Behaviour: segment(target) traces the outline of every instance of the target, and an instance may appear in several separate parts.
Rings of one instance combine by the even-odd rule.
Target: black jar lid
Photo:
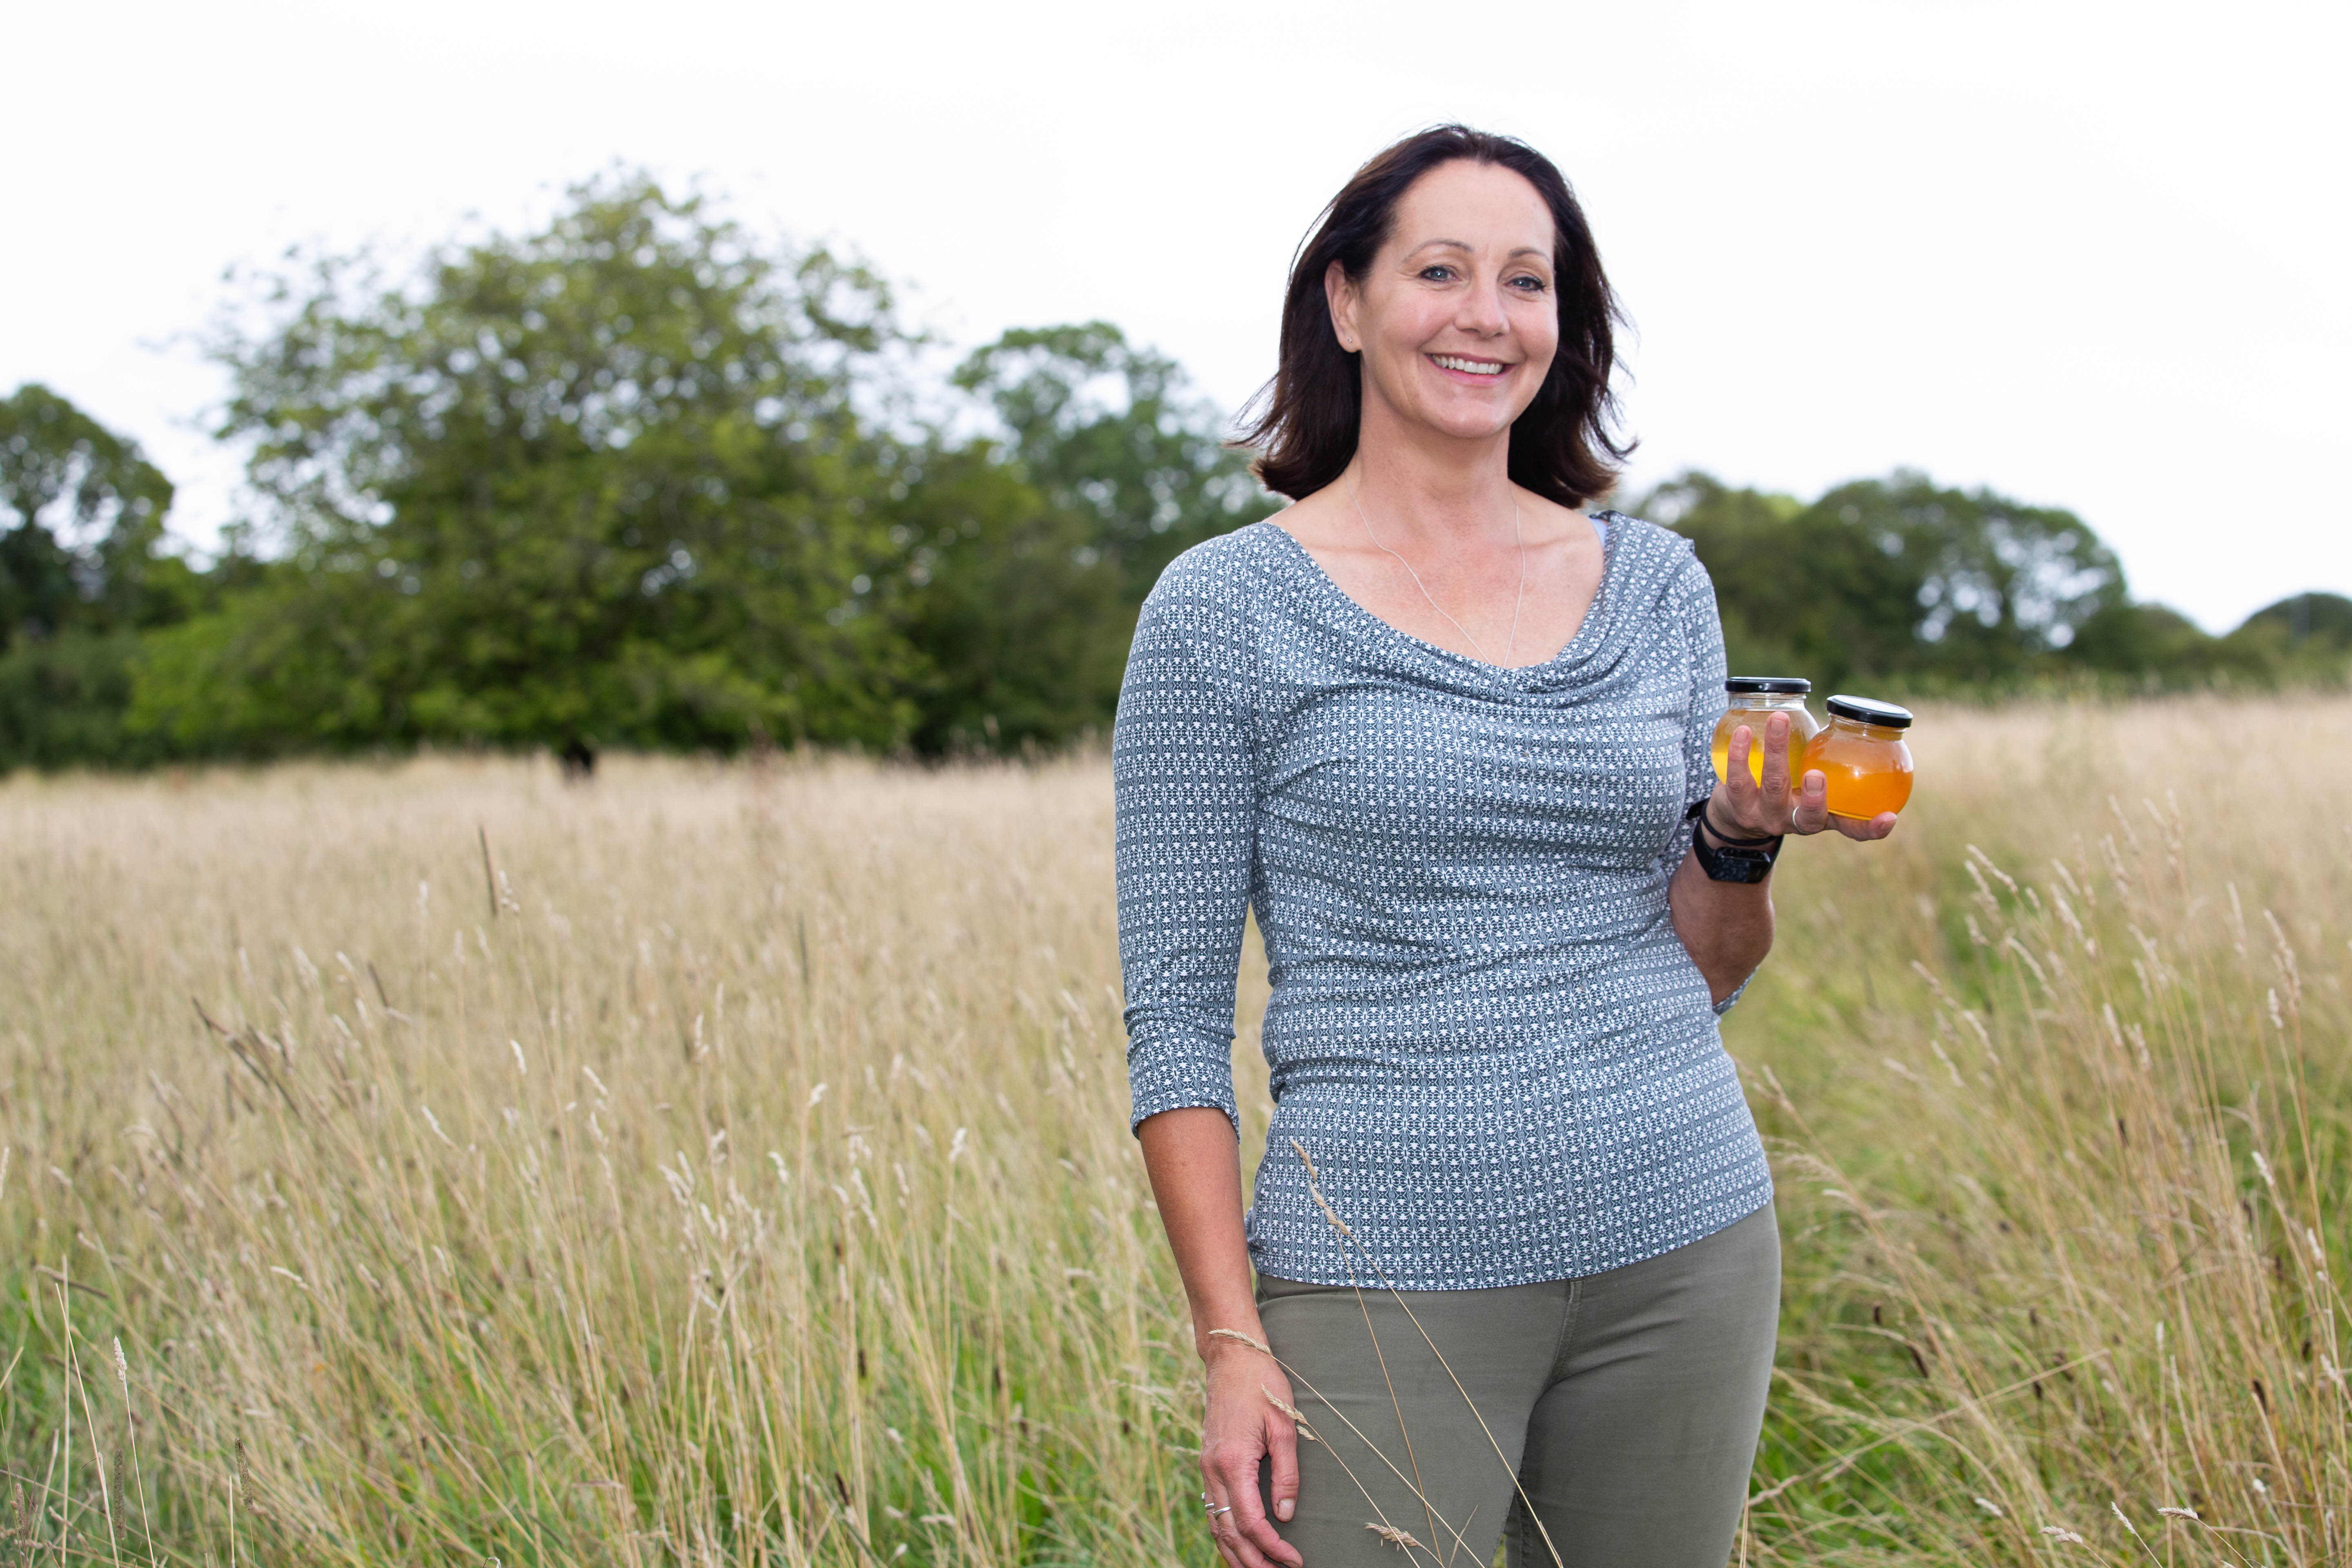
[[[1840,694],[1827,698],[1826,708],[1832,715],[1871,725],[1899,730],[1907,728],[1912,724],[1914,716],[1909,710],[1899,706],[1866,698]]]
[[[1724,682],[1727,692],[1734,694],[1807,694],[1811,689],[1811,680],[1802,678],[1766,677],[1730,677]]]

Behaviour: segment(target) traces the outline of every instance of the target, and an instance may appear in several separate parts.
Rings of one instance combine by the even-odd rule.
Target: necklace
[[[1431,595],[1407,559],[1378,540],[1360,504],[1356,484],[1350,484],[1350,497],[1369,540],[1379,549],[1395,558],[1405,570],[1430,605],[1452,624],[1471,645],[1482,661],[1492,665],[1499,662],[1486,657],[1477,639]],[[1502,662],[1505,666],[1515,648],[1517,629],[1524,599],[1528,561],[1521,527],[1520,508],[1514,495],[1514,535],[1519,552],[1521,572],[1511,626]]]

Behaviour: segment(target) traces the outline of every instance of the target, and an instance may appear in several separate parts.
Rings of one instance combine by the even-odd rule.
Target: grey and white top
[[[1601,513],[1606,564],[1597,597],[1569,646],[1543,664],[1507,670],[1402,634],[1348,598],[1288,532],[1264,522],[1200,543],[1171,563],[1144,605],[1125,676],[1113,742],[1118,915],[1134,1123],[1176,1107],[1218,1107],[1238,1122],[1229,1057],[1245,911],[1256,910],[1273,986],[1261,1036],[1276,1107],[1246,1228],[1258,1271],[1306,1283],[1373,1282],[1314,1206],[1292,1139],[1315,1159],[1324,1194],[1397,1289],[1488,1288],[1592,1275],[1665,1252],[1738,1221],[1770,1199],[1769,1172],[1704,981],[1671,925],[1667,882],[1689,847],[1685,807],[1713,788],[1710,733],[1725,705],[1722,637],[1711,583],[1685,541],[1651,523]]]

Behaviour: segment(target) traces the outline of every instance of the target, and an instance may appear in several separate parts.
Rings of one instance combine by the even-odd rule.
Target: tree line
[[[926,755],[1058,745],[1108,727],[1138,605],[1176,552],[1275,510],[1177,364],[1101,322],[1011,331],[949,368],[898,316],[886,279],[824,249],[784,247],[644,177],[583,185],[543,228],[443,246],[413,275],[388,279],[364,258],[311,258],[278,275],[209,344],[232,389],[216,434],[245,447],[257,509],[201,563],[167,531],[173,488],[135,446],[37,384],[0,401],[0,769],[446,746],[733,749],[758,743],[848,745]],[[1686,532],[1715,575],[1734,667],[1884,691],[2001,692],[2054,681],[2139,689],[2341,679],[2352,652],[2352,600],[2299,595],[2217,639],[2167,609],[2132,602],[2114,554],[2074,515],[1902,474],[1841,486],[1809,504],[1685,474],[1632,507]]]

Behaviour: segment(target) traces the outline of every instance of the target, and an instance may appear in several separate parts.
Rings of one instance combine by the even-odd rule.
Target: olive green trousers
[[[1289,1372],[1295,1401],[1319,1441],[1300,1443],[1300,1489],[1295,1519],[1276,1528],[1312,1568],[1488,1567],[1503,1537],[1517,1568],[1725,1568],[1739,1523],[1767,1396],[1779,1307],[1780,1243],[1769,1206],[1674,1252],[1593,1277],[1499,1289],[1401,1293],[1259,1279],[1258,1301],[1269,1344]]]

